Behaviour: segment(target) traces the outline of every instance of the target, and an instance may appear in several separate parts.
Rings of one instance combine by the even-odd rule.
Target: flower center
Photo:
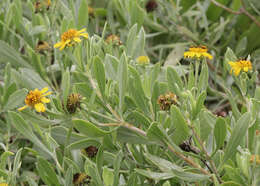
[[[240,67],[243,67],[241,68],[246,67],[251,68],[252,66],[251,62],[250,61],[240,60],[239,63]]]
[[[68,31],[62,34],[61,39],[62,41],[66,41],[70,39],[73,39],[77,34],[77,30],[73,29],[69,29]]]
[[[30,91],[26,97],[25,102],[28,106],[34,106],[36,104],[41,102],[41,92],[38,90],[34,90],[36,91]]]

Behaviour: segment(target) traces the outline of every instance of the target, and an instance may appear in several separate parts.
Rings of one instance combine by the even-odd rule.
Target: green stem
[[[68,122],[71,123],[71,126],[70,126],[68,131],[67,134],[65,144],[65,148],[64,152],[65,156],[70,154],[68,153],[70,152],[68,148],[66,148],[69,144],[71,137],[73,129],[73,124],[72,123],[73,122]],[[71,119],[69,120],[71,121]]]
[[[195,63],[195,86],[196,88],[198,83],[197,80],[198,82],[198,77],[199,67],[200,61],[196,60]]]
[[[202,141],[199,136],[195,130],[194,126],[190,125],[190,126],[192,130],[193,135],[195,136],[199,143],[205,155],[207,160],[209,161],[211,168],[213,172],[217,178],[219,183],[222,183],[223,182],[220,177],[217,171],[217,169],[214,163],[206,150],[206,148],[204,146]]]
[[[72,132],[73,126],[72,124],[69,128],[69,130],[67,134],[65,145],[66,148],[69,143]]]
[[[165,143],[167,144],[167,148],[177,156],[182,159],[190,165],[195,168],[199,169],[201,173],[206,174],[204,175],[209,175],[212,180],[214,181],[210,173],[204,169],[198,164],[193,161],[192,159],[188,158],[183,154],[175,149],[170,143],[166,142]],[[109,108],[109,109],[112,114],[118,121],[118,125],[129,129],[130,130],[135,132],[145,137],[147,136],[147,133],[141,129],[138,128],[133,125],[123,121],[122,120],[115,110],[108,104],[105,105]],[[101,93],[100,93],[95,84],[90,74],[87,74],[87,75],[89,78],[91,84],[93,88],[93,89],[97,91],[97,95],[101,100],[102,98]]]
[[[108,120],[115,122],[117,122],[119,121],[112,118],[110,118],[110,117],[100,113],[93,111],[88,111],[89,113],[94,115],[97,116],[101,117]]]

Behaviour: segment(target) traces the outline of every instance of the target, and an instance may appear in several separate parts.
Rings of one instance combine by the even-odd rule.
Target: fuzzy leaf
[[[54,170],[53,169],[53,168],[50,163],[46,160],[40,157],[39,156],[37,162],[36,166],[40,176],[45,183],[49,185],[60,186],[58,179]]]
[[[10,110],[15,108],[19,105],[23,103],[25,98],[27,94],[27,90],[25,89],[22,89],[18,90],[11,94],[5,106],[4,107],[4,111]]]
[[[225,152],[222,163],[223,165],[230,157],[234,156],[237,150],[238,145],[243,141],[244,137],[246,134],[247,130],[251,123],[250,121],[251,117],[251,114],[247,112],[248,113],[243,114],[239,119],[235,125],[230,137],[229,141],[228,142],[226,147]]]
[[[173,142],[178,145],[185,141],[188,138],[189,134],[189,130],[188,125],[179,109],[179,108],[173,105],[171,107],[171,117],[173,125],[174,131],[174,133],[172,135]]]
[[[103,63],[102,63],[100,58],[97,56],[94,58],[94,62],[93,69],[95,77],[98,83],[98,86],[103,97],[105,97],[105,88],[106,82],[105,71]]]
[[[76,129],[81,133],[85,134],[86,136],[95,138],[99,137],[103,137],[108,134],[112,132],[113,131],[106,131],[101,129],[97,127],[93,124],[87,121],[78,119],[74,119],[73,122]]]
[[[218,118],[215,125],[214,131],[214,135],[216,142],[216,147],[217,145],[216,149],[217,149],[221,148],[224,144],[225,139],[227,131],[226,126],[225,120],[222,118]]]

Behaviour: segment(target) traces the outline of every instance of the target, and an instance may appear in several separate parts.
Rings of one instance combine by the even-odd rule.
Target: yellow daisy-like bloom
[[[45,97],[51,94],[51,92],[46,92],[48,91],[48,87],[46,87],[41,90],[36,89],[32,91],[30,91],[27,95],[25,99],[25,103],[26,105],[18,109],[20,112],[29,106],[33,108],[38,112],[45,112],[46,109],[44,103],[49,103],[50,101],[51,100]]]
[[[67,46],[72,46],[77,43],[81,42],[80,36],[81,38],[81,36],[87,39],[88,39],[88,33],[85,33],[86,31],[85,27],[84,29],[79,30],[79,31],[75,29],[70,29],[66,32],[64,32],[61,36],[61,41],[55,44],[54,47],[55,48],[60,48],[58,49],[62,50]]]
[[[0,186],[8,186],[8,184],[6,183],[0,183]]]
[[[260,165],[260,159],[259,155],[251,155],[250,160],[251,163],[255,162],[257,162],[255,163]]]
[[[146,65],[150,63],[150,60],[148,56],[139,56],[136,60],[138,64],[142,65]]]
[[[213,59],[213,56],[212,55],[208,53],[208,50],[206,46],[200,46],[196,47],[191,47],[190,46],[189,51],[184,52],[184,57],[187,58],[198,58],[205,57],[209,59]]]
[[[227,63],[231,66],[231,68],[230,73],[234,72],[235,76],[238,76],[242,70],[243,71],[248,72],[250,70],[252,70],[252,65],[250,61],[244,60],[238,60],[240,61],[233,62],[231,61]]]

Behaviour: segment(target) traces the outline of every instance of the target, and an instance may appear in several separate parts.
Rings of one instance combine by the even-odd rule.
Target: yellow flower
[[[257,162],[255,163],[260,165],[260,159],[259,155],[251,155],[250,160],[251,163],[255,162]]]
[[[0,183],[0,186],[8,186],[8,184],[6,183]]]
[[[60,48],[60,50],[62,50],[67,46],[72,46],[77,43],[81,42],[80,36],[81,38],[81,36],[87,39],[88,39],[88,33],[85,33],[86,31],[85,27],[84,29],[82,29],[78,31],[75,29],[70,29],[66,32],[64,32],[61,36],[61,41],[55,44],[54,47],[55,48]]]
[[[136,59],[137,61],[137,63],[141,65],[145,65],[150,63],[150,60],[148,56],[140,56]]]
[[[198,58],[205,57],[209,59],[213,59],[213,56],[207,52],[208,50],[206,46],[199,46],[197,47],[191,47],[190,46],[189,51],[184,52],[184,57],[187,58]]]
[[[252,65],[250,61],[244,60],[238,60],[240,61],[232,62],[233,61],[228,62],[231,67],[230,73],[234,72],[235,76],[238,76],[240,74],[241,70],[247,72],[249,71],[247,70],[252,70]]]
[[[51,92],[46,92],[48,91],[48,87],[46,87],[41,90],[41,91],[37,89],[34,90],[29,92],[26,97],[25,99],[25,103],[26,105],[18,109],[20,112],[29,106],[33,108],[38,112],[45,112],[46,109],[44,103],[49,103],[50,101],[51,100],[45,97],[51,94]]]

